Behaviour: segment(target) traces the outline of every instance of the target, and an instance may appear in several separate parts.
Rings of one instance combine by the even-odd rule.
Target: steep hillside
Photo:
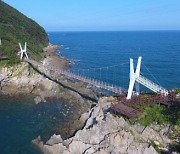
[[[26,41],[28,45],[27,48],[29,56],[33,59],[39,60],[43,58],[43,53],[42,48],[48,45],[48,37],[44,29],[31,19],[27,17],[15,9],[0,0],[0,37],[2,40],[2,45],[0,45],[0,56],[7,56],[10,60],[6,61],[5,63],[9,64],[13,64],[18,63],[19,59],[17,56],[17,51],[18,53],[19,49],[18,43],[21,42],[23,45],[25,41]]]

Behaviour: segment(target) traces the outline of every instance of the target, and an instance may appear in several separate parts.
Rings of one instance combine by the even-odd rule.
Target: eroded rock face
[[[36,68],[43,72],[41,75],[26,63],[22,63],[18,65],[13,67],[7,68],[0,68],[0,93],[4,94],[5,95],[13,95],[11,96],[21,95],[19,96],[26,95],[30,94],[34,96],[35,96],[34,101],[37,104],[43,102],[47,102],[45,101],[49,98],[61,99],[68,102],[72,103],[76,102],[84,104],[86,102],[87,102],[79,93],[65,87],[71,85],[69,86],[73,89],[77,89],[76,88],[81,90],[81,83],[74,83],[72,82],[62,75],[58,74],[58,75],[51,72],[50,71],[43,68]],[[93,97],[96,98],[94,93],[90,90],[86,90],[87,95],[92,93]],[[53,80],[56,79],[58,80],[58,82]],[[47,75],[43,75],[43,73],[45,74]]]
[[[170,139],[166,135],[170,130],[169,126],[165,126],[153,124],[148,127],[144,127],[138,124],[130,125],[123,117],[119,117],[115,116],[108,112],[111,102],[103,102],[101,98],[101,101],[88,112],[82,114],[80,118],[84,123],[84,128],[76,132],[74,136],[68,139],[64,140],[61,139],[60,135],[53,135],[48,142],[44,144],[40,141],[38,142],[41,149],[55,154],[57,152],[65,154],[83,154],[81,153],[88,154],[93,153],[97,154],[101,153],[104,154],[108,153],[117,154],[121,153],[124,154],[155,154],[157,153],[153,146],[152,147],[152,142],[161,149],[168,151],[169,144],[172,144]],[[103,99],[107,101],[107,98]]]
[[[168,146],[171,142],[171,140],[165,135],[161,134],[161,132],[157,132],[153,129],[149,127],[146,127],[144,131],[142,132],[141,137],[143,139],[146,141],[150,140],[155,142],[160,143],[165,147],[169,147]],[[166,130],[162,130],[163,132]]]
[[[151,144],[151,140],[155,142],[153,143],[157,143],[165,148],[167,148],[170,141],[164,132],[169,128],[164,127],[163,132],[164,133],[160,133],[150,127],[143,127],[138,124],[132,125],[125,121],[124,117],[117,117],[108,112],[106,112],[111,103],[112,102],[100,102],[88,112],[82,115],[80,119],[84,119],[85,125],[83,129],[76,132],[74,136],[66,140],[61,140],[60,135],[53,135],[47,143],[42,145],[42,142],[40,142],[40,148],[50,152],[54,154],[58,153],[69,154],[89,154],[93,153],[98,154],[110,154],[108,153],[117,154],[121,153],[124,154],[158,154],[154,148]]]

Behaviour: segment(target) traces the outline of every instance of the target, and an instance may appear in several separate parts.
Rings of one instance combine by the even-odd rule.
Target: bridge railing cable
[[[34,65],[36,65],[53,71],[59,74],[62,74],[71,78],[72,78],[83,81],[90,84],[94,84],[94,85],[104,89],[109,90],[116,93],[120,93],[122,91],[118,89],[123,89],[120,87],[118,87],[111,83],[111,84],[105,81],[101,81],[101,77],[100,79],[96,79],[96,75],[92,75],[95,76],[91,80],[89,76],[88,78],[84,70],[82,74],[78,71],[78,75],[76,72],[76,74],[69,70],[68,71],[61,68],[54,67],[52,66],[44,65],[41,63],[39,63],[33,60],[32,60],[29,59],[25,61],[28,62]],[[111,67],[102,67],[107,69],[105,69],[106,71],[108,75],[108,72],[109,68],[112,68],[112,65]],[[94,73],[99,73],[99,72],[96,72],[97,69],[93,69]],[[101,74],[102,73],[102,69],[98,68],[99,69],[98,71],[100,70],[100,72]],[[113,65],[116,66],[121,66],[119,65]],[[90,70],[91,69],[88,69],[88,73]],[[103,74],[99,75],[102,76],[102,75]]]

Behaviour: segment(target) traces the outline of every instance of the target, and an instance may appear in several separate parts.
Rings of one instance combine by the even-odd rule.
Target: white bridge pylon
[[[20,58],[22,61],[24,54],[28,60],[27,49],[27,43],[25,41],[25,45],[23,50],[20,42],[19,44],[20,50]]]
[[[127,99],[131,99],[133,92],[134,85],[135,85],[137,94],[139,94],[139,83],[156,93],[160,93],[166,95],[170,94],[169,93],[168,90],[153,82],[146,78],[141,75],[140,74],[140,70],[142,57],[139,57],[138,60],[137,66],[136,69],[135,73],[134,71],[134,65],[132,57],[130,60],[130,79],[128,92],[127,97]]]

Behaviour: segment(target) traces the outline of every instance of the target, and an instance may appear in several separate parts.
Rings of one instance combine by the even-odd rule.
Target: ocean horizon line
[[[54,30],[50,31],[49,30],[45,32],[48,32],[46,33],[57,32],[169,32],[167,31],[172,32],[177,32],[178,31],[179,33],[180,30],[106,30],[108,31],[104,30],[76,30],[78,31],[74,30],[60,30],[52,31]]]

